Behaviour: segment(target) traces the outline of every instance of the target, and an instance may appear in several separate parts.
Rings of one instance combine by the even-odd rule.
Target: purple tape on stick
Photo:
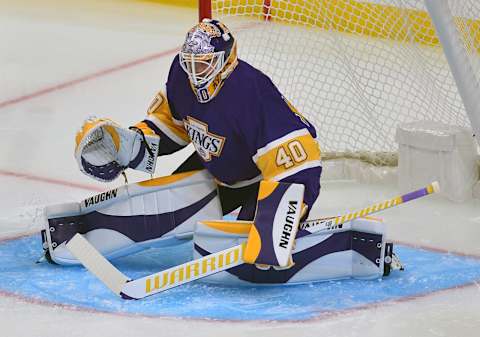
[[[402,196],[402,200],[403,202],[407,202],[414,199],[424,196],[429,194],[427,190],[427,188],[422,188],[422,189],[408,193]]]

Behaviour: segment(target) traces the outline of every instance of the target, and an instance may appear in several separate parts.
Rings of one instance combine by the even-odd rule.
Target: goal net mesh
[[[336,0],[273,0],[269,1],[247,0],[211,0],[212,17],[224,21],[235,34],[238,40],[239,57],[269,75],[280,90],[316,127],[324,159],[337,158],[359,158],[377,165],[396,165],[396,151],[395,132],[398,124],[422,120],[433,120],[452,125],[471,127],[429,15],[422,0],[383,0],[358,1]],[[455,0],[449,4],[476,76],[480,81],[480,0]]]

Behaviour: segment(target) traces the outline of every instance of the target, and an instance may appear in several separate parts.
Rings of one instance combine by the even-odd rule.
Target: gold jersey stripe
[[[156,135],[156,134],[146,123],[142,122],[138,123],[134,126],[136,127],[142,131],[145,135]]]
[[[191,142],[186,131],[182,125],[175,121],[172,115],[166,98],[162,93],[158,93],[148,112],[148,115],[153,115],[159,122],[170,130],[174,134],[181,139],[187,143]]]
[[[292,138],[276,146],[259,156],[256,161],[257,166],[260,170],[265,180],[269,180],[296,168],[306,163],[314,161],[319,161],[321,156],[319,146],[317,142],[310,134],[307,134]],[[292,149],[288,145],[293,143],[300,144],[305,153],[305,159],[301,155],[302,161],[296,160],[299,156],[295,153],[291,153]],[[289,161],[289,165],[278,164],[279,150]]]

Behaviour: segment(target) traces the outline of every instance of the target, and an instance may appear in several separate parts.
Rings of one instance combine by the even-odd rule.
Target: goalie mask
[[[179,55],[180,65],[187,74],[192,88],[197,98],[200,103],[206,103],[215,97],[223,85],[225,80],[230,74],[238,63],[236,49],[236,42],[233,36],[225,25],[216,20],[204,19],[203,21],[192,28],[188,33]]]

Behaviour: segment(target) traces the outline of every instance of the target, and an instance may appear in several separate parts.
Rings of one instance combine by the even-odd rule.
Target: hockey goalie
[[[81,171],[94,179],[107,182],[115,179],[128,169],[139,170],[153,174],[156,166],[161,164],[162,156],[173,153],[192,143],[196,151],[170,176],[125,185],[79,202],[46,207],[46,229],[42,231],[43,245],[47,259],[58,264],[75,264],[79,262],[65,246],[76,233],[81,233],[106,259],[114,259],[150,247],[160,248],[194,238],[194,257],[206,256],[240,243],[245,243],[241,266],[210,276],[211,280],[226,283],[296,283],[353,277],[362,278],[378,278],[389,273],[393,246],[385,240],[384,224],[378,219],[359,218],[323,232],[313,233],[301,227],[319,194],[322,168],[320,147],[316,139],[316,130],[277,89],[268,76],[237,57],[236,39],[225,25],[218,21],[207,19],[196,25],[188,32],[182,48],[171,64],[165,90],[157,94],[150,106],[145,119],[132,126],[125,128],[107,118],[88,118],[76,136],[75,157]],[[237,209],[235,222],[223,219]]]

